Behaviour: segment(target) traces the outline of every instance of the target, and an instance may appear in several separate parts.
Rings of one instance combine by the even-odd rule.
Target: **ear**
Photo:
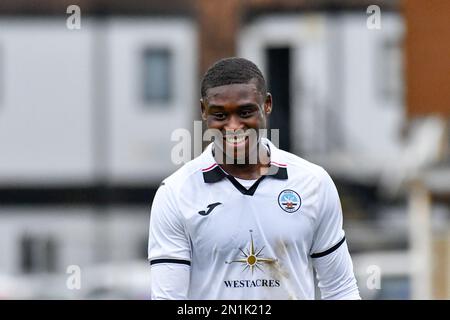
[[[270,114],[272,111],[272,97],[270,93],[267,93],[266,98],[264,105],[264,111],[266,115]]]
[[[202,97],[200,100],[201,114],[203,120],[206,121],[207,119],[207,115],[206,113],[207,107],[205,102]]]

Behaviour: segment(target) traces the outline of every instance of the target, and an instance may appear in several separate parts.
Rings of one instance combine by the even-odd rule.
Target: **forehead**
[[[248,103],[250,102],[258,104],[260,103],[261,95],[257,88],[256,84],[252,81],[248,83],[232,84],[220,86],[208,89],[206,93],[206,97],[208,104],[221,105]]]

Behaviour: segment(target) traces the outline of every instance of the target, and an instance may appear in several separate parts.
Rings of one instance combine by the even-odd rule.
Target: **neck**
[[[261,143],[259,143],[257,149],[257,163],[249,163],[248,159],[245,160],[245,163],[239,164],[237,160],[228,162],[222,161],[226,163],[219,164],[222,169],[227,173],[233,176],[241,179],[250,180],[257,179],[266,174],[269,167],[270,159],[267,153],[267,148]],[[226,155],[224,153],[222,159],[226,159]]]
[[[251,180],[260,178],[262,176],[261,171],[262,165],[258,163],[259,164],[222,164],[220,165],[223,170],[229,174],[240,179]]]

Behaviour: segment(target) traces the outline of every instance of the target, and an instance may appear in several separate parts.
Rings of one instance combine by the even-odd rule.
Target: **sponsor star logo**
[[[250,242],[248,246],[245,250],[239,248],[240,252],[240,258],[230,261],[226,261],[227,264],[240,263],[244,266],[243,271],[249,270],[253,273],[255,269],[260,269],[263,273],[262,266],[264,264],[271,263],[275,263],[278,259],[268,258],[263,255],[264,245],[260,250],[255,246],[252,234],[253,230],[249,230],[250,234]]]

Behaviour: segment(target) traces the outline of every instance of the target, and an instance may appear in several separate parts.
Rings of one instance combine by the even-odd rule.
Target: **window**
[[[404,85],[403,80],[403,63],[401,45],[400,41],[395,39],[390,39],[382,42],[379,57],[378,79],[379,89],[379,93],[384,100],[396,102],[401,102],[403,98]]]
[[[28,234],[23,236],[20,243],[21,247],[21,268],[24,273],[47,272],[56,272],[56,243],[53,238],[45,236],[33,236]]]
[[[145,49],[143,56],[143,70],[144,74],[143,78],[144,94],[144,100],[146,104],[167,103],[171,99],[172,93],[171,79],[172,55],[168,49]]]

